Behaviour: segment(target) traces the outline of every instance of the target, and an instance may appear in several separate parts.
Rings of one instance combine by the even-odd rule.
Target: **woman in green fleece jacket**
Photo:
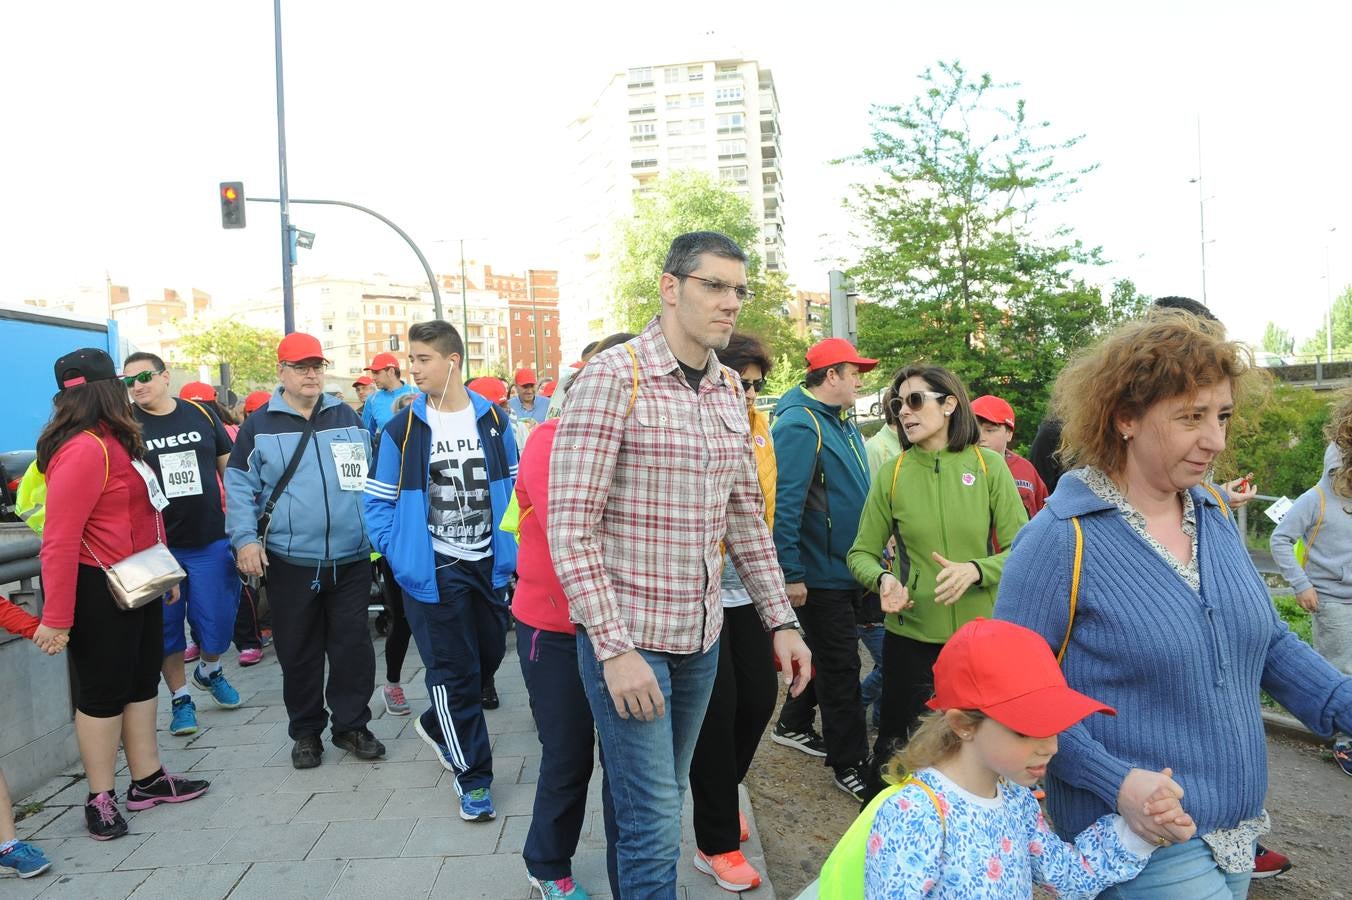
[[[893,405],[903,452],[882,464],[874,476],[847,563],[856,581],[881,595],[885,619],[882,712],[870,781],[870,796],[882,787],[878,769],[891,758],[893,741],[907,737],[933,692],[932,667],[943,645],[961,625],[978,616],[991,616],[1008,549],[1027,516],[1012,477],[1001,455],[978,447],[979,428],[963,384],[953,373],[941,367],[915,365],[901,369],[893,378]],[[883,548],[895,534],[899,554],[890,571],[883,559]]]

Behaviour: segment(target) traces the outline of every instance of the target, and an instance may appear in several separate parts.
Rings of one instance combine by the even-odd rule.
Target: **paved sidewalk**
[[[229,653],[224,668],[245,702],[238,710],[218,710],[207,695],[195,691],[200,731],[180,739],[167,734],[169,697],[162,688],[159,742],[165,768],[212,780],[211,791],[196,801],[125,814],[131,833],[119,839],[100,843],[86,836],[82,806],[88,790],[78,767],[18,803],[20,808],[40,802],[41,810],[18,824],[19,837],[36,842],[54,863],[51,872],[30,880],[0,879],[0,898],[106,900],[191,897],[195,900],[377,897],[523,900],[531,894],[520,854],[529,826],[540,753],[515,652],[514,635],[508,634],[508,655],[496,680],[503,707],[486,713],[494,751],[496,822],[471,824],[461,820],[449,775],[413,731],[412,717],[390,717],[374,698],[371,730],[387,745],[386,759],[375,763],[358,760],[326,743],[322,766],[305,772],[292,769],[279,666],[269,649],[260,665],[240,670]],[[588,825],[574,862],[574,875],[596,900],[610,897],[605,872],[598,769],[592,784]],[[690,866],[694,845],[687,802],[677,895],[684,900],[725,900],[731,896]],[[407,693],[416,716],[427,700],[416,650],[412,645],[405,667]],[[752,824],[751,839],[743,848],[749,860],[765,874],[763,852],[745,792],[742,806]],[[764,882],[747,898],[773,900],[773,887]],[[129,776],[121,768],[116,788],[124,798]],[[377,642],[377,672],[384,675],[381,642]]]

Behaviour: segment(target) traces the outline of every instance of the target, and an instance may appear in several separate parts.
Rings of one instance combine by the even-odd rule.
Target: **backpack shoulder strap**
[[[808,415],[812,422],[816,431],[817,440],[816,444],[815,453],[819,454],[822,447],[823,439],[821,427],[818,418],[811,410],[804,406],[802,409]]]
[[[106,487],[108,481],[110,469],[110,460],[106,444],[98,434],[91,430],[85,428],[84,433],[88,434],[98,442],[103,452],[105,465],[104,478],[104,487]]]
[[[938,815],[940,822],[942,831],[946,834],[946,817],[944,807],[940,801],[935,791],[927,784],[913,775],[915,774],[910,774],[900,783],[899,787],[904,787],[909,784],[913,784],[921,788],[928,797],[933,805]]]
[[[1201,485],[1213,496],[1226,519],[1231,518],[1231,511],[1229,507],[1218,491],[1209,483],[1204,480]]]
[[[904,448],[896,459],[892,475],[889,496],[890,503],[895,507],[895,489],[899,473],[905,453]]]
[[[1071,518],[1075,536],[1075,545],[1071,583],[1069,595],[1069,604],[1068,619],[1065,636],[1056,655],[1057,663],[1061,664],[1066,653],[1070,639],[1077,608],[1083,556],[1083,532],[1078,517]]]
[[[983,475],[989,475],[988,466],[981,448],[979,445],[973,445],[977,456],[980,467],[982,471]]]
[[[216,420],[207,410],[207,409],[194,400],[189,399],[185,399],[185,401],[195,407],[214,425]]]
[[[1319,509],[1318,516],[1310,537],[1306,544],[1306,551],[1305,558],[1307,565],[1309,558],[1309,551],[1317,537],[1321,528],[1325,513],[1326,495],[1322,488],[1316,485],[1316,490],[1319,497]]]
[[[632,386],[630,399],[625,414],[626,419],[634,409],[639,388],[639,366],[636,351],[627,341],[623,345],[631,358],[632,368]]]

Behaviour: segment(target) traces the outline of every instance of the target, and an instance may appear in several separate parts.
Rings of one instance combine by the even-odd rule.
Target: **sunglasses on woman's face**
[[[764,378],[754,380],[741,379],[741,384],[744,390],[748,392],[753,391],[759,393],[763,391],[767,380]]]
[[[148,383],[161,372],[153,371],[145,371],[134,375],[122,376],[122,380],[127,388],[131,388],[136,383],[144,384]]]
[[[919,411],[928,399],[940,400],[949,396],[941,392],[931,391],[913,391],[901,397],[894,398],[890,404],[894,414],[900,414],[903,405],[913,411]]]

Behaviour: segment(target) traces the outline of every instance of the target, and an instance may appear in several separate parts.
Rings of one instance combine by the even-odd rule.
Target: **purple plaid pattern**
[[[634,364],[627,349],[619,345],[593,358],[571,384],[550,462],[549,540],[552,558],[570,605],[571,619],[584,626],[601,661],[636,648],[682,654],[709,650],[720,633],[723,613],[720,594],[723,542],[767,629],[795,621],[763,510],[743,392],[711,352],[698,396],[690,388],[655,319],[632,343],[638,362],[638,390],[634,396]]]

